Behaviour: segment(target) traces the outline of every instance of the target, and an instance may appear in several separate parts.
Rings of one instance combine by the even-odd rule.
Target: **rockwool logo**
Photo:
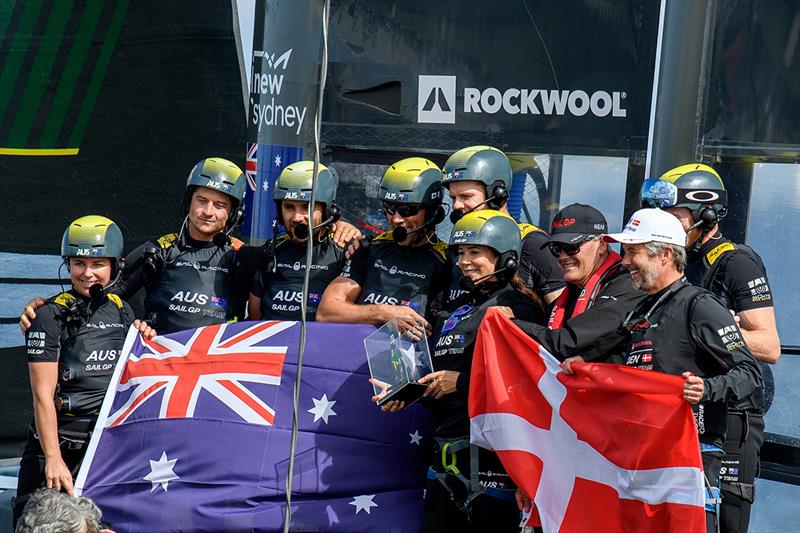
[[[570,115],[578,117],[589,114],[600,118],[604,117],[625,118],[627,114],[623,104],[627,97],[626,92],[616,91],[595,91],[590,93],[582,90],[554,90],[519,88],[510,88],[502,90],[492,87],[481,89],[465,86],[462,113],[503,113],[513,115]],[[418,97],[418,123],[436,123],[455,124],[456,76],[444,76],[420,75]]]
[[[455,124],[455,110],[456,76],[420,75],[418,83],[418,123],[432,123]]]

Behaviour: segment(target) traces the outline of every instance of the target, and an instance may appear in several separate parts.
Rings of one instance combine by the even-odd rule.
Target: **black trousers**
[[[727,422],[727,431],[724,445],[725,455],[722,460],[721,477],[722,501],[720,531],[728,533],[747,533],[752,505],[755,497],[754,481],[759,471],[760,450],[763,443],[764,423],[763,414],[747,411],[729,411]]]
[[[30,494],[47,485],[44,472],[46,460],[40,442],[33,430],[29,429],[27,442],[21,458],[18,480],[17,494],[13,502],[13,522],[15,528]],[[86,452],[87,446],[85,442],[80,449],[69,449],[67,442],[62,442],[61,451],[62,459],[70,470],[74,481]]]

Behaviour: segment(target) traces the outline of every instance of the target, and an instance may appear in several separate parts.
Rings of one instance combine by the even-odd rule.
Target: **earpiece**
[[[497,180],[492,184],[490,197],[487,201],[487,204],[492,208],[498,210],[504,205],[505,205],[509,197],[508,191],[503,181]]]
[[[337,204],[333,201],[330,205],[325,207],[323,219],[326,220],[331,220],[331,224],[337,222],[341,216],[341,212]]]
[[[719,222],[720,216],[717,210],[712,206],[703,206],[698,214],[695,221],[700,223],[704,230],[709,231]]]
[[[516,252],[508,251],[500,255],[496,264],[496,272],[504,272],[510,279],[518,268],[518,261],[516,256]]]

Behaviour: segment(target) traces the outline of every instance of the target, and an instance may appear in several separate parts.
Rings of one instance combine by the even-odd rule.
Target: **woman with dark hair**
[[[42,486],[72,494],[73,481],[84,456],[108,386],[121,352],[129,327],[133,324],[146,339],[155,336],[155,332],[145,323],[135,320],[131,307],[114,294],[108,294],[107,289],[119,278],[123,245],[122,233],[114,222],[102,216],[85,216],[74,221],[67,227],[62,240],[61,253],[70,276],[71,288],[49,299],[37,312],[36,317],[26,332],[26,345],[34,411],[34,418],[29,429],[28,440],[21,459],[17,493],[13,506],[15,524],[31,493]]]
[[[429,383],[422,403],[433,412],[436,423],[435,438],[437,444],[433,462],[429,470],[425,501],[424,531],[436,532],[455,531],[518,531],[520,516],[514,495],[516,487],[493,452],[470,445],[468,403],[472,358],[479,326],[488,308],[498,306],[510,308],[516,317],[533,322],[544,322],[544,309],[539,297],[526,288],[515,274],[520,255],[521,237],[518,225],[510,216],[495,210],[482,210],[468,213],[455,224],[450,239],[450,249],[458,254],[457,263],[464,275],[465,284],[469,290],[450,305],[450,312],[441,313],[434,332],[432,348],[433,372],[420,379],[420,383]],[[394,412],[404,407],[403,402],[389,401],[382,406],[383,411]],[[383,394],[373,397],[377,402]]]

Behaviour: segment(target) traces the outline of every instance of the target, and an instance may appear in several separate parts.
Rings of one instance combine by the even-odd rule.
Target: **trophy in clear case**
[[[421,398],[428,385],[419,383],[419,379],[433,371],[429,348],[423,329],[405,333],[401,332],[394,318],[365,338],[364,343],[375,394],[381,396],[377,404],[381,405],[392,400],[404,401],[407,407]]]

